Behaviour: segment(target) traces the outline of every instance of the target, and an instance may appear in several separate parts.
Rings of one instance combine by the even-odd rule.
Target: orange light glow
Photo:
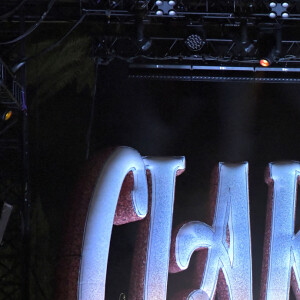
[[[264,67],[266,67],[270,66],[270,62],[266,59],[261,59],[260,61],[260,65]]]
[[[5,118],[2,118],[6,121],[10,119],[12,115],[12,111],[9,111],[5,112],[5,113],[3,117]]]

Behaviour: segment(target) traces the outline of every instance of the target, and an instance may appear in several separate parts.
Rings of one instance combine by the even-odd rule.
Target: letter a
[[[264,249],[264,257],[262,282],[261,299],[276,300],[284,300],[289,298],[290,285],[292,284],[293,289],[296,299],[300,299],[299,285],[300,265],[300,233],[295,234],[295,214],[296,206],[297,184],[300,173],[300,163],[296,162],[282,162],[278,163],[271,163],[267,172],[266,181],[269,185],[269,199],[267,212],[266,231]]]
[[[201,287],[197,290],[188,291],[180,295],[180,299],[186,299],[201,300],[214,299],[216,293],[218,278],[222,287],[218,293],[220,299],[241,300],[239,299],[248,300],[252,299],[252,276],[251,253],[251,243],[248,188],[248,164],[230,164],[220,163],[218,170],[218,188],[216,198],[215,212],[212,226],[197,221],[184,224],[179,230],[174,241],[173,250],[173,264],[171,271],[176,272],[184,270],[188,267],[192,253],[198,250],[207,251],[207,255],[206,262],[204,256],[200,254],[197,263],[198,278],[197,279]]]

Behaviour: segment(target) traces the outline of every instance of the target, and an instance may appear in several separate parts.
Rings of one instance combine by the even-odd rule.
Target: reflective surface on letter
[[[148,192],[151,196],[151,214],[148,213],[147,217],[138,224],[140,225],[134,260],[129,297],[130,300],[166,300],[169,261],[174,200],[176,175],[180,170],[184,170],[185,166],[185,161],[184,157],[176,157],[154,158],[146,157],[144,161],[146,167],[151,173],[152,190]]]
[[[266,225],[265,247],[264,252],[264,258],[261,299],[275,300],[280,299],[280,300],[289,299],[289,293],[291,282],[291,275],[293,270],[292,282],[296,298],[300,300],[300,295],[297,287],[299,282],[300,260],[300,242],[299,231],[295,236],[295,215],[297,187],[297,181],[300,174],[300,163],[296,162],[281,162],[269,164],[269,169],[267,174],[266,181],[269,185],[269,200],[268,215]]]
[[[135,213],[141,218],[146,216],[148,201],[147,182],[144,164],[141,156],[137,151],[127,147],[118,147],[110,156],[103,168],[100,174],[90,203],[87,217],[83,242],[83,246],[78,288],[78,296],[80,300],[103,300],[105,296],[105,287],[107,264],[111,234],[115,212],[120,192],[124,178],[128,172],[133,171],[134,179],[134,188],[132,192],[132,203]]]
[[[201,284],[200,289],[190,293],[187,298],[195,300],[213,299],[216,291],[216,287],[220,270],[222,271],[224,280],[228,291],[221,291],[222,295],[221,300],[229,298],[233,300],[248,299],[252,299],[252,278],[251,255],[251,242],[249,208],[248,181],[248,164],[229,164],[219,163],[219,181],[213,226],[211,227],[204,223],[195,221],[187,223],[181,227],[176,237],[175,252],[176,263],[181,271],[188,267],[191,256],[195,250],[199,250],[199,248],[208,248],[208,253]]]

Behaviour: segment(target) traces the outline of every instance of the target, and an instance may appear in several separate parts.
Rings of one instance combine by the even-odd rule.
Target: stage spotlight
[[[261,38],[261,46],[260,44],[261,54],[260,65],[264,67],[268,67],[272,65],[275,62],[277,62],[280,56],[282,48],[282,32],[281,27],[279,27],[272,32],[274,33],[263,34]],[[268,51],[270,52],[265,52]]]
[[[141,51],[142,50],[143,52],[148,51],[152,44],[152,40],[145,37],[144,34],[144,23],[142,19],[138,18],[136,19],[137,37],[137,44]]]
[[[268,59],[264,58],[260,60],[260,65],[263,67],[269,67],[271,63],[270,62]]]
[[[143,43],[141,44],[140,45],[140,49],[145,52],[150,49],[150,48],[152,45],[152,40],[148,39],[144,39]]]
[[[176,1],[172,0],[166,1],[156,0],[155,3],[155,4],[157,7],[158,8],[155,13],[158,16],[167,15],[171,16],[175,16],[176,15],[176,11],[174,9],[175,4],[176,6]]]
[[[148,7],[148,1],[146,0],[137,0],[135,3],[135,9],[138,11],[147,11]]]
[[[271,10],[270,14],[269,12],[269,17],[273,19],[277,17],[277,16],[281,16],[283,18],[288,18],[289,16],[289,12],[288,14],[287,10],[289,7],[289,3],[285,1],[280,3],[277,3],[273,1],[268,3]]]
[[[268,55],[260,59],[260,65],[263,67],[268,67],[275,62],[278,57],[280,53],[280,50],[275,46],[274,46]]]
[[[2,120],[4,121],[8,121],[10,118],[11,120],[11,118],[13,114],[11,110],[6,110],[2,115]]]
[[[188,48],[190,50],[194,52],[200,51],[204,44],[204,42],[202,38],[198,35],[197,34],[193,34],[189,36],[188,36],[186,40],[185,39],[185,44]]]
[[[235,46],[237,54],[240,56],[245,56],[250,55],[254,52],[255,48],[254,41],[249,38],[248,33],[247,22],[245,21],[241,21],[239,33],[239,35],[236,42],[236,46]]]

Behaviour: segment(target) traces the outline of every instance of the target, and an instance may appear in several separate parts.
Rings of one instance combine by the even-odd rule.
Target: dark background
[[[218,162],[249,162],[249,174],[253,267],[254,299],[258,299],[259,292],[267,195],[267,186],[264,182],[264,170],[269,162],[284,160],[300,160],[300,149],[299,132],[300,118],[299,86],[286,84],[266,84],[154,81],[146,81],[127,79],[127,66],[123,63],[116,61],[107,67],[99,67],[97,74],[97,87],[94,118],[92,130],[91,154],[107,147],[122,145],[133,147],[143,155],[167,156],[182,155],[186,157],[186,171],[177,178],[173,224],[175,225],[185,220],[203,220],[207,212],[211,172]],[[40,197],[44,212],[49,224],[49,244],[53,249],[52,253],[56,253],[58,248],[63,217],[67,209],[66,200],[76,181],[80,167],[84,163],[86,148],[86,135],[90,117],[91,97],[83,91],[77,94],[75,84],[71,84],[54,99],[43,103],[36,109],[32,120],[36,133],[32,143],[36,149],[35,176],[33,181]],[[131,262],[137,223],[114,227],[109,261],[107,281],[107,299],[118,299],[121,293],[127,294]],[[168,294],[170,299],[173,293],[180,288],[188,287],[192,268],[186,272],[169,276]],[[55,266],[55,255],[51,255]]]
[[[94,69],[99,43],[109,31],[98,19],[86,20],[58,47],[41,54],[41,50],[56,43],[73,26],[58,7],[25,41],[25,45],[18,43],[0,46],[0,57],[11,67],[22,60],[34,56],[26,62],[26,82],[29,119],[31,204],[30,254],[23,255],[30,268],[24,272],[29,279],[29,300],[54,299],[55,275],[65,218],[72,202],[70,195],[80,175],[81,167],[85,164],[87,151],[92,155],[107,147],[123,145],[133,147],[143,155],[153,155],[157,156],[178,155],[186,157],[186,171],[177,178],[173,225],[190,220],[205,220],[208,210],[211,171],[220,162],[249,162],[249,174],[253,267],[253,279],[254,299],[258,299],[260,283],[267,195],[267,186],[264,181],[264,172],[268,162],[286,160],[300,160],[299,120],[300,116],[299,85],[288,84],[157,81],[145,81],[128,78],[127,65],[119,61]],[[118,300],[121,293],[128,295],[129,278],[136,231],[138,222],[113,228],[107,279],[107,300]],[[168,299],[178,290],[189,286],[193,270],[191,266],[187,271],[169,276]],[[17,17],[1,23],[1,41],[6,41],[19,36],[23,29]],[[30,28],[36,18],[31,20],[30,16],[41,16],[49,1],[38,1],[43,5],[25,7],[21,15],[28,15],[30,21],[25,27]],[[17,282],[21,284],[18,294],[12,299],[22,299],[23,285],[27,285],[22,269],[14,279],[10,276],[3,279],[7,284]],[[79,7],[70,5],[75,0],[65,2],[68,19],[78,20]],[[17,208],[9,225],[16,223],[20,232],[21,217]],[[95,76],[96,81],[95,112],[91,115],[93,88]],[[21,187],[9,182],[10,187],[21,194],[20,202],[24,201]],[[21,135],[21,120],[10,136]],[[13,152],[3,160],[18,161]],[[300,227],[300,217],[296,214],[296,232]],[[1,157],[1,171],[10,167],[10,163],[5,166]],[[8,229],[5,239],[15,239]],[[93,118],[91,136],[88,129]],[[19,176],[23,174],[17,161]],[[0,266],[0,278],[3,274],[3,266]],[[7,1],[0,1],[3,8]],[[0,299],[7,299],[2,293]],[[292,29],[289,34],[297,34]]]

